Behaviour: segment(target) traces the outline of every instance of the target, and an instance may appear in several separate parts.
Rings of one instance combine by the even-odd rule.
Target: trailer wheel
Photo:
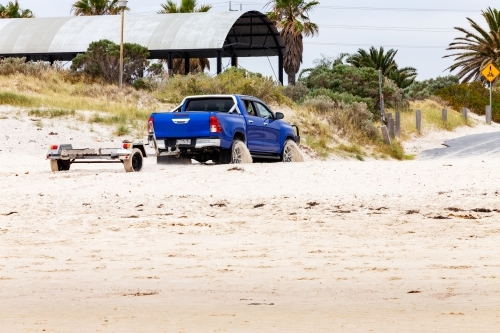
[[[50,163],[51,171],[55,172],[62,171],[68,171],[70,168],[71,163],[69,161],[59,160],[52,160],[51,158]]]
[[[129,159],[123,160],[124,167],[126,172],[138,172],[142,170],[143,164],[143,157],[142,153],[139,148],[134,148],[131,155],[130,155]]]

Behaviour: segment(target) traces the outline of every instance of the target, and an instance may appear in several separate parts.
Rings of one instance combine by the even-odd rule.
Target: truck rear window
[[[228,112],[233,107],[234,103],[233,98],[206,98],[208,99],[202,98],[204,99],[196,99],[188,100],[185,111],[200,111],[221,112]]]

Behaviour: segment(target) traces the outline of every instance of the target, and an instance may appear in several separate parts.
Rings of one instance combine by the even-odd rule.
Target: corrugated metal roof
[[[137,43],[150,49],[151,58],[164,58],[170,52],[176,58],[187,54],[191,57],[209,57],[216,56],[216,51],[223,51],[222,56],[266,56],[277,55],[284,52],[284,46],[275,27],[265,15],[259,12],[236,12],[136,15],[138,14],[125,14],[125,29],[124,40],[128,43]],[[119,43],[121,24],[121,15],[86,16],[55,18],[0,19],[0,56],[21,56],[32,55],[32,59],[49,57],[53,59],[70,60],[77,54],[85,52],[91,42],[106,39]]]

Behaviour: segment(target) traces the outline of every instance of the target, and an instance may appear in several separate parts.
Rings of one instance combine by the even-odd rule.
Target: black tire
[[[249,151],[245,143],[239,140],[234,140],[232,144],[231,151],[231,163],[233,164],[237,164],[252,163],[253,161]]]
[[[141,150],[137,148],[134,148],[130,157],[127,159],[123,161],[124,167],[126,172],[138,172],[142,170],[143,166],[143,156]]]
[[[50,162],[51,170],[54,172],[63,171],[67,171],[70,169],[70,165],[71,165],[70,161],[62,160],[50,160]]]
[[[289,139],[285,141],[283,148],[281,159],[284,162],[304,162],[304,159],[301,153],[299,148],[295,142],[295,141]]]

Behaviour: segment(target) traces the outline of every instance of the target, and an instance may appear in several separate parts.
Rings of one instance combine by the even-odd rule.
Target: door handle
[[[264,126],[268,126],[268,123],[263,123]]]
[[[253,120],[249,120],[248,123],[253,124]]]

